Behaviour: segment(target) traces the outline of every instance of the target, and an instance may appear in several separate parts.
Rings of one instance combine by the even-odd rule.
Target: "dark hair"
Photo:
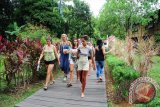
[[[46,39],[46,40],[50,40],[51,42],[52,39],[49,35]]]
[[[78,43],[78,39],[74,38],[73,37],[72,44],[72,48],[76,47],[75,46],[74,42],[76,39]],[[77,46],[78,48],[78,44],[77,42]]]
[[[98,40],[97,41],[97,45],[99,49],[101,49],[103,45],[103,41],[100,39]]]
[[[46,39],[47,42],[49,40],[51,43],[52,45],[52,40],[51,36],[48,36]]]
[[[84,40],[88,41],[88,35],[84,35],[80,38],[84,38]]]

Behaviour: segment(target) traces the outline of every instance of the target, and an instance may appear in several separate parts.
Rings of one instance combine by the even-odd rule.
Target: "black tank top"
[[[97,50],[96,48],[95,59],[97,61],[104,61],[104,55],[102,49]]]

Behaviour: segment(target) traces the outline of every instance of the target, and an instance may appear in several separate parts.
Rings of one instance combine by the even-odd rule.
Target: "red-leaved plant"
[[[10,42],[0,36],[0,55],[2,55],[5,57],[4,64],[5,68],[4,75],[4,80],[8,81],[7,82],[7,86],[10,87],[14,85],[15,86],[19,86],[22,84],[24,84],[25,87],[25,84],[30,82],[32,81],[36,81],[37,79],[37,74],[36,69],[37,61],[39,57],[40,53],[42,49],[42,45],[38,39],[36,40],[32,40],[32,41],[28,38],[25,40],[20,39],[22,38],[17,38],[16,41],[14,41]],[[25,70],[24,67],[27,67],[28,69],[29,70]]]

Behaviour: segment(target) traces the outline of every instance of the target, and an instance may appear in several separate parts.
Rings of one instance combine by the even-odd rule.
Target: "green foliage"
[[[139,72],[136,71],[132,68],[128,66],[127,65],[125,62],[115,56],[111,55],[108,55],[106,61],[107,59],[107,63],[111,72],[114,82],[114,85],[116,93],[121,94],[122,92],[122,97],[127,96],[128,96],[128,92],[129,93],[128,91],[130,86],[130,83],[136,79],[140,76]]]
[[[142,25],[146,25],[153,20],[151,17],[151,16],[155,18],[156,20],[157,14],[157,13],[153,12],[157,9],[155,5],[156,5],[157,1],[158,0],[147,1],[149,0],[140,0],[142,1],[134,0],[107,0],[106,4],[103,6],[103,10],[101,11],[100,15],[97,20],[97,25],[96,29],[97,29],[100,31],[101,35],[108,35],[112,34],[119,38],[120,38],[124,39],[127,34],[128,36],[128,30],[132,30],[131,31],[134,29],[134,25],[137,24]]]
[[[13,93],[0,93],[0,107],[12,107],[16,104],[20,102],[26,98],[30,96],[37,91],[42,88],[43,84],[41,83],[38,83],[31,85],[25,89],[21,90],[17,91],[19,92]]]
[[[12,31],[4,31],[7,33],[11,35],[18,35],[21,30],[24,26],[18,27],[17,22],[13,22],[15,23],[9,25],[8,28],[8,29]]]
[[[2,2],[0,5],[2,4],[2,8],[0,7],[1,12],[0,10],[0,23],[3,26],[0,26],[0,34],[5,34],[2,32],[7,31],[13,31],[15,32],[9,32],[7,33],[14,34],[18,34],[13,30],[9,30],[11,29],[6,27],[11,23],[16,21],[19,26],[21,26],[30,23],[33,25],[42,26],[40,25],[44,26],[52,32],[56,33],[56,36],[59,38],[62,33],[64,33],[68,34],[70,39],[74,37],[78,37],[81,35],[86,34],[90,36],[93,36],[93,27],[91,17],[92,16],[89,8],[88,4],[83,1],[79,0],[73,0],[73,5],[68,5],[64,2],[69,1],[67,0],[63,1],[61,5],[62,6],[60,9],[59,4],[59,0],[12,0],[14,1],[7,0],[7,2]],[[31,34],[34,36],[37,34]],[[7,6],[3,8],[6,4]],[[10,10],[10,5],[12,10]],[[62,12],[63,10],[63,14],[62,16]],[[5,21],[6,23],[2,22]],[[23,34],[26,35],[28,34]]]
[[[63,4],[62,2],[63,8],[62,7],[59,14],[59,12],[58,1],[52,0],[43,0],[39,1],[29,0],[17,0],[19,4],[18,5],[16,8],[15,15],[19,23],[24,24],[22,23],[27,23],[40,24],[49,28],[51,32],[52,31],[56,33],[58,38],[63,33],[69,34],[71,37],[69,38],[72,38],[73,35],[77,35],[78,38],[79,36],[80,35],[85,34],[92,35],[93,33],[93,29],[91,21],[91,14],[89,8],[89,7],[85,2],[78,0],[74,0],[73,2],[75,6],[67,5],[66,5],[64,0]],[[62,13],[63,10],[63,15],[61,15]]]
[[[124,82],[128,80],[133,80],[139,77],[138,73],[132,68],[131,68],[127,66],[115,66],[112,71],[112,75],[114,80],[116,83],[117,84],[121,84],[119,83]]]
[[[13,1],[11,0],[1,0],[0,5],[0,35],[4,35],[6,30],[7,30],[7,26],[11,23],[13,22],[13,14],[14,10]]]
[[[125,66],[127,64],[125,62],[119,59],[113,55],[108,55],[107,57],[107,61],[110,69],[112,69],[116,66]]]
[[[156,43],[160,43],[160,32],[157,32],[154,37],[155,37],[155,39]]]
[[[64,13],[64,18],[65,16],[68,20],[67,21],[69,29],[69,32],[70,36],[76,35],[74,36],[79,37],[82,35],[86,34],[90,36],[90,37],[93,36],[93,29],[91,15],[89,7],[84,1],[77,0],[73,0],[74,5],[76,6],[68,8],[70,9],[69,15],[65,14]]]
[[[45,36],[42,36],[41,38],[41,42],[43,46],[47,43]]]
[[[159,76],[160,70],[160,66],[159,68],[160,62],[160,57],[159,56],[155,56],[152,58],[153,64],[153,65],[148,74],[148,76],[152,78],[160,85],[160,74]],[[152,100],[154,101],[152,101],[146,105],[144,106],[151,107],[156,107],[160,106],[160,89],[158,89],[156,93],[156,97]]]
[[[42,25],[40,26],[36,26],[29,23],[25,26],[24,30],[23,28],[21,32],[19,32],[19,36],[24,40],[24,39],[29,38],[33,40],[34,39],[39,39],[43,37],[45,38],[46,37],[49,35],[49,30],[43,26]]]
[[[59,43],[61,40],[58,38],[53,38],[52,41],[54,43]]]
[[[11,30],[9,31],[5,31],[5,33],[9,34],[8,38],[9,40],[13,40],[16,39],[16,38],[19,34],[22,29],[22,28],[26,27],[24,25],[19,27],[17,24],[17,22],[13,22],[15,23],[9,25],[8,28],[8,30]],[[14,36],[16,37],[13,37]]]

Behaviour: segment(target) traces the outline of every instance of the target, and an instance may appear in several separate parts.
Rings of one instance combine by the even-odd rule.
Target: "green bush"
[[[42,45],[44,46],[47,42],[46,41],[46,37],[44,36],[42,36],[40,42],[41,40]]]
[[[155,33],[155,41],[158,43],[160,43],[160,32],[156,32],[158,33]]]
[[[112,74],[114,81],[118,84],[125,81],[129,80],[133,80],[137,78],[139,76],[137,72],[133,69],[127,66],[115,66],[112,70]]]
[[[48,29],[43,26],[36,26],[28,23],[19,33],[18,36],[19,36],[23,39],[29,38],[32,39],[38,39],[36,38],[41,39],[43,36],[46,37],[50,34],[48,33],[50,33]]]
[[[139,72],[135,71],[134,69],[130,67],[122,60],[117,57],[112,55],[108,55],[107,58],[107,63],[111,72],[113,79],[114,83],[113,81],[113,84],[115,88],[116,93],[121,94],[122,92],[122,97],[124,96],[128,96],[130,84],[132,82],[140,76]]]
[[[125,66],[127,64],[125,62],[119,59],[113,55],[108,55],[107,58],[107,62],[110,69],[112,69],[116,66]]]

